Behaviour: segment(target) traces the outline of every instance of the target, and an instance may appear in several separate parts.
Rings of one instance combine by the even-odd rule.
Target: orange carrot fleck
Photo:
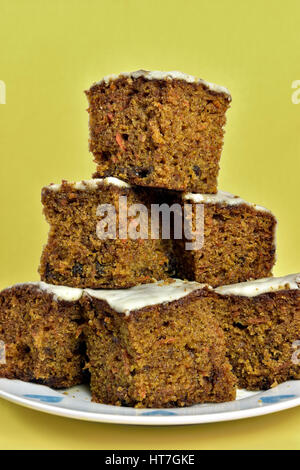
[[[119,146],[123,152],[124,151],[126,150],[125,146],[124,141],[120,133],[117,133],[116,136],[116,141]]]
[[[175,337],[171,337],[169,338],[163,339],[159,341],[160,343],[165,344],[170,344],[175,342],[176,340],[176,338]]]

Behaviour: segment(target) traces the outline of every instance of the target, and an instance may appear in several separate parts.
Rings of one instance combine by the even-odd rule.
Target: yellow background
[[[87,103],[83,91],[104,75],[137,69],[180,70],[229,87],[233,97],[232,106],[229,112],[218,187],[270,208],[278,217],[278,258],[275,274],[280,275],[300,271],[299,238],[299,198],[300,106],[292,103],[292,82],[300,78],[299,60],[300,50],[300,0],[253,0],[249,1],[225,0],[0,0],[0,79],[7,84],[6,104],[0,104],[1,207],[0,256],[0,288],[21,281],[38,280],[37,271],[41,249],[46,240],[47,228],[41,213],[40,190],[42,186],[62,179],[77,180],[90,177],[94,167],[88,150]],[[300,407],[273,415],[236,422],[173,428],[143,428],[76,422],[24,409],[0,400],[0,448],[102,448],[106,449],[179,448],[300,448]]]

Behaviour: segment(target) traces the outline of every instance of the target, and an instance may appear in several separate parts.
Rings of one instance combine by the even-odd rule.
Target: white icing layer
[[[219,191],[215,194],[207,194],[185,193],[183,199],[186,201],[190,201],[196,203],[205,203],[218,204],[222,204],[230,206],[235,206],[245,204],[259,211],[271,213],[271,211],[266,208],[256,204],[248,202],[239,197],[232,194],[228,192],[223,191]]]
[[[96,84],[104,83],[108,84],[110,81],[115,80],[121,77],[126,77],[136,79],[142,77],[148,80],[171,80],[176,79],[183,80],[189,83],[198,83],[202,84],[212,91],[217,93],[221,93],[227,95],[228,99],[231,100],[231,95],[227,88],[195,77],[178,71],[169,71],[165,72],[161,71],[153,71],[140,70],[132,72],[124,72],[117,75],[116,74],[108,75],[101,80]]]
[[[174,301],[186,296],[196,290],[203,289],[205,285],[195,282],[191,282],[179,280],[174,280],[174,282],[167,284],[162,281],[150,284],[144,284],[127,289],[111,290],[99,290],[85,289],[85,293],[92,297],[106,301],[112,309],[120,313],[125,313],[127,316],[132,311],[141,309],[145,307]]]
[[[222,295],[230,295],[250,297],[254,297],[261,294],[268,293],[285,289],[298,290],[300,287],[300,273],[296,273],[298,274],[294,274],[282,277],[272,278],[266,278],[235,284],[220,287],[213,289],[218,293]]]
[[[39,282],[38,285],[40,289],[54,295],[55,299],[63,300],[68,301],[76,301],[80,299],[82,295],[84,289],[61,286],[51,285],[44,282]]]
[[[74,189],[79,190],[97,189],[99,185],[103,184],[108,186],[111,185],[122,188],[130,188],[131,186],[127,183],[117,178],[113,177],[108,177],[101,179],[102,178],[87,180],[83,180],[79,182],[71,182],[67,184],[74,187]],[[50,189],[54,191],[58,191],[62,188],[62,184],[50,184],[43,189]]]
[[[177,279],[169,284],[160,281],[155,283],[139,285],[128,289],[99,289],[99,290],[75,288],[64,286],[51,285],[44,282],[31,282],[21,283],[5,288],[3,291],[11,289],[20,286],[35,286],[40,290],[53,295],[55,300],[62,300],[71,302],[77,301],[82,297],[83,293],[90,296],[107,302],[111,308],[120,313],[124,313],[128,316],[131,311],[138,310],[145,307],[165,303],[172,302],[188,295],[195,290],[200,290],[206,287],[222,295],[231,295],[249,297],[254,297],[266,293],[274,292],[282,290],[300,290],[300,273],[279,277],[273,277],[223,286],[212,289],[209,285],[186,281]]]
[[[24,286],[33,286],[37,287],[41,291],[43,291],[53,295],[55,300],[62,300],[72,302],[77,301],[82,297],[83,289],[69,287],[65,286],[61,286],[51,285],[44,282],[27,282],[25,283],[21,283],[5,288],[4,290],[12,289],[12,288]]]

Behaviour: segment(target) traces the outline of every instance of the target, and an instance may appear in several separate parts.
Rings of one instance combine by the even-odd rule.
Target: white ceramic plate
[[[158,409],[138,409],[97,404],[91,402],[90,393],[87,387],[79,386],[59,392],[44,386],[14,380],[0,379],[0,397],[20,405],[36,410],[52,414],[75,419],[108,423],[140,425],[180,425],[219,422],[258,416],[275,412],[300,405],[300,380],[287,382],[265,392],[247,392],[239,389],[237,401],[218,404],[205,404],[182,408]]]

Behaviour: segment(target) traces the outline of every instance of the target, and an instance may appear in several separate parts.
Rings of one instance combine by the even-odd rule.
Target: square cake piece
[[[63,388],[72,386],[82,383],[83,379],[82,369],[84,358],[82,344],[82,325],[81,308],[78,301],[82,294],[82,290],[59,286],[51,286],[44,283],[24,283],[5,289],[0,294],[0,342],[2,352],[0,366],[0,378],[17,379],[41,384],[56,388]]]
[[[89,104],[90,149],[98,166],[95,177],[115,176],[135,185],[170,189],[175,190],[208,193],[216,193],[220,159],[224,136],[225,114],[230,104],[231,97],[227,89],[179,72],[152,72],[140,70],[140,71],[107,77],[95,84],[86,92]]]
[[[291,379],[300,379],[300,273],[284,277],[261,279],[255,281],[220,287],[214,290],[218,296],[214,300],[212,307],[214,313],[225,333],[229,360],[238,379],[239,387],[251,390],[264,390]]]
[[[190,193],[183,196],[180,203],[184,206],[186,205],[191,209],[191,213],[186,217],[185,224],[195,230],[195,237],[199,239],[202,232],[203,238],[203,246],[198,249],[186,249],[186,237],[174,241],[175,258],[177,262],[177,277],[202,283],[207,283],[214,287],[222,285],[236,283],[271,276],[275,260],[276,243],[275,236],[277,220],[269,210],[255,204],[249,203],[238,197],[226,192],[220,191],[216,195],[194,194]],[[199,224],[197,233],[196,220],[197,206],[203,205],[204,209],[203,223]]]
[[[91,374],[91,384],[92,398],[95,402],[118,405],[153,408],[185,406],[205,402],[222,402],[234,400],[236,380],[231,371],[231,367],[226,357],[224,334],[211,311],[210,302],[212,291],[207,287],[194,283],[174,280],[169,283],[160,282],[121,290],[86,290],[82,298],[86,320],[85,338],[87,343],[88,368]]]
[[[146,223],[146,231],[137,225],[137,220],[129,211],[141,208],[149,214],[151,204],[160,200],[159,191],[149,191],[144,188],[134,188],[115,177],[71,183],[64,182],[59,185],[50,185],[42,189],[42,201],[46,218],[50,226],[48,242],[43,251],[39,270],[42,280],[51,284],[94,288],[122,288],[167,278],[172,274],[172,264],[169,260],[170,240],[152,239],[150,223]]]

